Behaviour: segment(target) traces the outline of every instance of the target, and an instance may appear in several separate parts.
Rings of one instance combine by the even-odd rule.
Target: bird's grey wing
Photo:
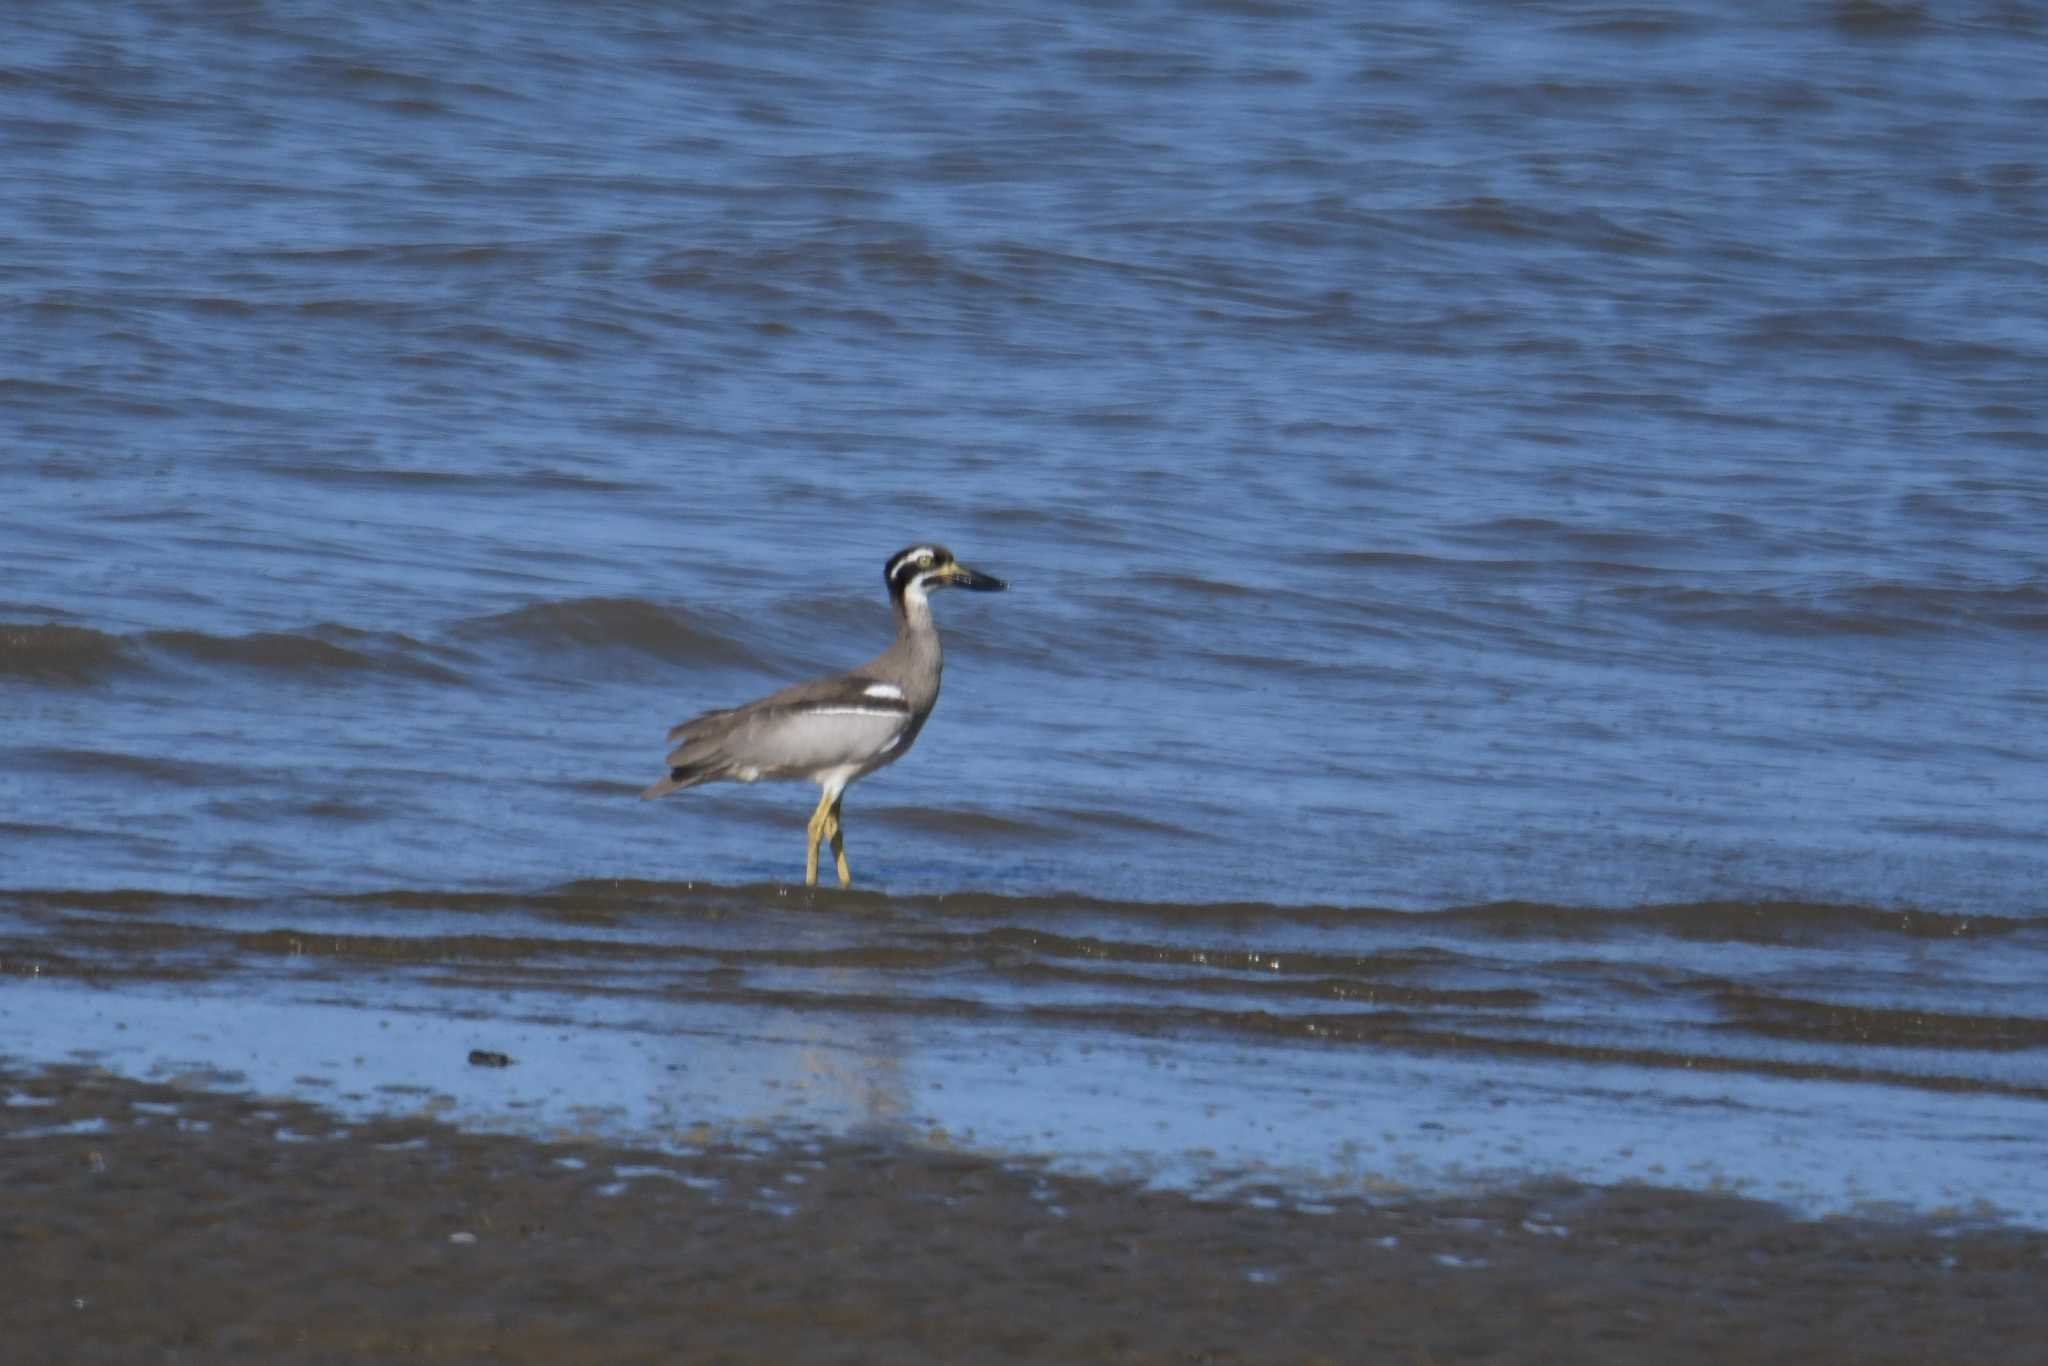
[[[893,753],[914,721],[907,706],[865,703],[799,704],[765,708],[747,717],[723,742],[735,768],[754,769],[761,776],[809,777],[830,769],[862,766]]]
[[[827,706],[850,707],[869,705],[886,706],[903,704],[904,695],[901,688],[864,672],[848,672],[787,687],[750,705],[754,707],[774,708],[794,706]]]
[[[750,770],[757,776],[798,776],[887,754],[911,721],[911,711],[899,688],[861,674],[845,674],[792,686],[743,707],[705,714],[673,729],[669,738],[683,741],[667,758],[672,768],[693,768],[733,775]]]
[[[674,725],[665,738],[672,744],[692,737],[713,735],[729,727],[734,718],[759,710],[799,704],[840,705],[857,705],[863,702],[886,702],[902,699],[901,689],[861,673],[845,673],[789,686],[739,707],[710,710]]]
[[[734,715],[738,708],[725,708],[706,712],[677,724],[668,731],[666,738],[671,744],[695,734],[703,734],[717,729],[720,722]]]

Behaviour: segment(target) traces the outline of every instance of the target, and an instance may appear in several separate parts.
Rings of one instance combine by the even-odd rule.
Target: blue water
[[[1429,912],[1499,899],[1593,911],[1708,901],[1922,913],[2003,928],[1975,951],[1905,962],[1861,910],[1827,921],[1843,957],[1819,978],[1651,919],[1673,970],[1831,999],[2032,1021],[2048,798],[2048,86],[2048,27],[2022,7],[1446,5],[792,6],[53,5],[0,25],[0,888],[234,896],[255,925],[345,929],[349,893],[544,895],[578,881],[730,888],[796,880],[811,797],[800,787],[710,788],[642,805],[671,722],[868,658],[889,639],[880,568],[897,547],[932,538],[1013,585],[1004,597],[941,597],[947,691],[914,753],[848,794],[846,836],[858,886],[903,898],[988,893],[1022,925],[1068,894],[1113,901],[1103,933],[1179,956],[1207,943],[1145,907],[1245,902],[1254,925],[1309,905]],[[1722,1016],[1638,1002],[1634,980],[1590,995],[1686,1052],[1723,1053]],[[1484,960],[1493,934],[1563,935],[1548,914],[1449,935]],[[1580,988],[1526,963],[1540,1018]],[[2029,1044],[2000,1063],[2023,1090],[2048,1078]],[[1378,953],[1382,926],[1331,951]]]

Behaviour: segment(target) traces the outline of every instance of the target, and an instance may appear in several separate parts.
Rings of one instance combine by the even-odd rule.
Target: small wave
[[[56,624],[22,624],[0,623],[0,678],[16,678],[35,682],[79,685],[93,683],[114,672],[135,666],[136,661],[121,638],[88,628]]]
[[[1637,228],[1624,226],[1592,210],[1559,212],[1493,197],[1484,196],[1418,211],[1418,221],[1451,233],[1486,238],[1549,240],[1623,254],[1663,251],[1666,245],[1662,238]],[[1529,92],[1536,97],[1552,101],[1575,95],[1583,101],[1592,93],[1582,88],[1571,90],[1561,89]]]
[[[1491,577],[1525,582],[1533,576],[1582,576],[1598,579],[1646,578],[1661,572],[1647,565],[1612,559],[1454,558],[1399,551],[1342,551],[1321,554],[1313,558],[1332,567],[1399,573],[1408,572],[1435,575],[1452,575],[1481,579]],[[1558,524],[1538,521],[1534,525],[1552,529]]]
[[[1378,551],[1343,551],[1323,553],[1314,558],[1334,566],[1372,569],[1417,570],[1428,572],[1439,572],[1447,568],[1460,567],[1472,562],[1454,560],[1412,552]],[[1521,566],[1527,562],[1496,562]]]
[[[0,906],[36,906],[67,910],[85,910],[118,914],[146,915],[182,908],[227,908],[247,906],[253,909],[262,903],[227,895],[173,893],[150,889],[131,888],[100,890],[38,889],[0,890]]]
[[[1854,38],[1895,38],[1921,35],[1931,30],[1932,24],[1926,9],[1916,3],[1887,4],[1872,0],[1839,0],[1831,7],[1830,20],[1837,31]]]
[[[196,788],[225,789],[250,777],[246,770],[231,766],[117,751],[64,747],[46,747],[14,751],[15,763],[25,769],[39,768],[116,781],[137,781]]]
[[[1207,600],[1260,596],[1258,590],[1232,582],[1208,578],[1194,574],[1143,572],[1131,577],[1131,581],[1149,587]]]
[[[557,469],[539,469],[509,473],[310,462],[296,462],[280,471],[284,476],[314,483],[397,489],[454,488],[490,493],[583,493],[606,495],[637,492],[641,486]]]
[[[389,672],[441,682],[460,682],[460,673],[423,657],[427,646],[402,635],[382,636],[340,627],[323,627],[318,635],[275,632],[226,637],[193,631],[151,631],[139,638],[149,648],[188,662],[244,668],[317,677],[338,672]]]
[[[458,623],[452,634],[463,640],[506,644],[542,651],[626,651],[670,663],[772,671],[773,664],[700,616],[637,599],[596,597],[538,603]]]
[[[1716,995],[1715,1004],[1744,1030],[1774,1038],[1866,1045],[1997,1051],[2015,1051],[2048,1046],[2048,1019],[2001,1015],[1978,1015],[1915,1009],[1884,1008],[1789,997],[1752,989],[1730,989]]]
[[[987,951],[1023,950],[1047,960],[1177,964],[1295,976],[1388,976],[1435,969],[1458,956],[1436,942],[1447,931],[1451,940],[1542,940],[1576,943],[1660,936],[1694,942],[1728,942],[1803,948],[1862,940],[1969,940],[2048,936],[2048,916],[2037,918],[1789,901],[1713,901],[1596,908],[1510,900],[1419,912],[1380,907],[1239,902],[1117,901],[1073,893],[1018,896],[984,892],[905,896],[856,889],[816,900],[785,885],[585,879],[527,891],[412,888],[345,894],[307,893],[302,904],[554,917],[692,909],[719,912],[811,910],[832,915],[854,906],[957,921],[959,931],[978,936]],[[1043,927],[1069,918],[1092,925],[1121,921],[1166,923],[1181,928],[1215,924],[1236,931],[1256,923],[1401,931],[1401,946],[1357,953],[1227,948],[1064,933]],[[273,900],[158,892],[0,888],[0,905],[22,902],[143,910],[197,904],[219,907],[245,905],[252,913],[275,914]],[[44,750],[27,755],[42,762],[111,765],[140,776],[176,777],[189,766],[96,751]]]
[[[1628,528],[1575,525],[1539,517],[1501,517],[1457,527],[1452,534],[1465,542],[1484,545],[1552,547],[1559,546],[1608,557],[1616,553],[1681,552],[1698,549],[1696,538],[1688,535],[1676,536]]]
[[[1977,939],[2003,936],[2042,927],[2043,922],[2023,918],[1913,909],[1887,910],[1860,906],[1817,903],[1760,901],[1683,903],[1604,912],[1547,908],[1554,916],[1578,922],[1589,916],[1606,916],[1611,926],[1623,921],[1691,940],[1722,940],[1784,945],[1812,944],[1855,937],[1901,937],[1911,939]],[[1501,912],[1512,919],[1544,919],[1543,908],[1516,908]]]
[[[1215,74],[1215,69],[1199,55],[1193,53],[1161,51],[1144,48],[1089,47],[1076,50],[1071,56],[1086,77],[1096,81],[1143,86],[1179,87],[1198,83]]]
[[[1641,39],[1683,36],[1701,31],[1707,25],[1703,18],[1639,9],[1596,12],[1592,17],[1560,23],[1559,32],[1577,35],[1626,39]]]
[[[1616,589],[1615,600],[1639,606],[1677,624],[1712,626],[1774,636],[1819,634],[1885,636],[1946,633],[1959,630],[2048,631],[2048,585],[2028,584],[2009,587],[1955,588],[1879,583],[1805,593],[1765,590],[1730,592],[1706,588],[1651,586]]]
[[[1894,316],[1841,309],[1764,312],[1753,320],[1740,340],[1744,345],[1755,348],[1838,356],[1889,355],[1933,365],[2034,365],[2036,357],[2024,350],[1977,339],[1927,336],[1912,332]]]
[[[126,637],[89,628],[55,624],[26,625],[0,624],[0,676],[44,683],[91,685],[119,672],[164,664],[251,669],[317,678],[340,672],[382,672],[442,682],[460,682],[461,673],[430,658],[431,647],[403,635],[385,635],[336,626],[319,626],[310,634],[267,632],[232,637],[188,630],[157,630]]]
[[[1007,975],[1022,981],[1049,981],[1136,996],[1168,987],[1174,994],[1269,998],[1284,1007],[1287,1003],[1339,1002],[1380,1012],[1406,1009],[1525,1010],[1538,1006],[1544,999],[1538,991],[1514,988],[1449,988],[1390,982],[1352,975],[1318,976],[1185,976],[1166,979],[1143,973],[1076,969],[1055,963],[1021,963],[1008,966]]]
[[[1198,832],[1186,827],[1130,813],[1100,808],[1076,808],[1044,806],[1035,808],[1042,814],[1066,824],[1099,831],[1111,831],[1185,838],[1200,838]]]
[[[1673,1047],[1616,1045],[1522,1036],[1487,1028],[1461,1028],[1415,1013],[1396,1010],[1360,1012],[1311,1012],[1209,1009],[1179,1005],[1136,1009],[1126,1007],[1032,1007],[1033,1019],[1069,1023],[1111,1023],[1125,1029],[1193,1031],[1407,1050],[1413,1052],[1552,1062],[1570,1062],[1699,1073],[1745,1074],[1789,1080],[1888,1086],[1932,1092],[2005,1096],[2032,1101],[2048,1100],[2048,1087],[2027,1080],[1918,1072],[1844,1062],[1718,1055]]]

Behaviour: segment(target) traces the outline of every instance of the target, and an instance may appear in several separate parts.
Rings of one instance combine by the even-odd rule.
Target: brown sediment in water
[[[0,1239],[9,1362],[485,1360],[510,1363],[963,1361],[1188,1362],[1823,1362],[2038,1361],[2047,1323],[2048,1234],[1997,1228],[1796,1219],[1758,1202],[1647,1187],[1542,1186],[1472,1197],[1307,1203],[1275,1192],[1222,1202],[1084,1178],[937,1148],[843,1140],[751,1147],[716,1141],[682,1153],[466,1133],[422,1117],[357,1122],[307,1104],[131,1081],[86,1068],[0,1071]]]

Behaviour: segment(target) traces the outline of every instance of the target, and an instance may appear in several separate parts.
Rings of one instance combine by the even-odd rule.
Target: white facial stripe
[[[864,690],[865,695],[873,697],[883,698],[902,699],[904,695],[903,690],[894,684],[883,682],[869,684]]]
[[[938,547],[930,545],[915,546],[900,554],[888,564],[886,576],[891,582],[903,568],[913,563],[921,556],[931,556],[936,564],[941,558]]]

